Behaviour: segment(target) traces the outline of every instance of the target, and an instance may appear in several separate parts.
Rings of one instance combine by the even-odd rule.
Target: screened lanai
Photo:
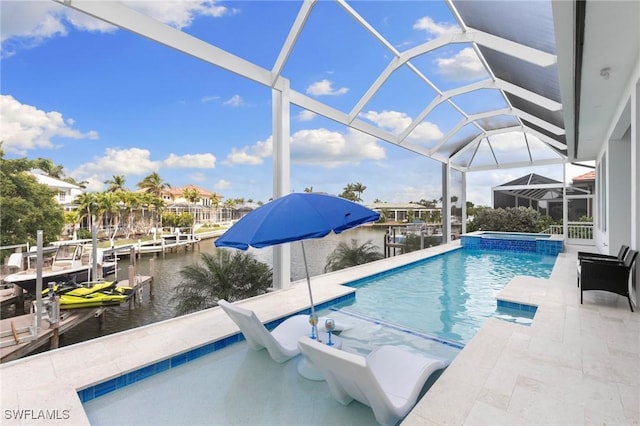
[[[563,220],[564,204],[565,198],[572,199],[591,195],[590,191],[580,188],[543,176],[532,173],[492,188],[492,208],[529,207],[556,220]],[[576,221],[581,216],[588,216],[588,204],[585,197],[579,206],[573,203],[568,210],[568,221]]]
[[[83,0],[58,0],[62,4],[241,77],[251,84],[257,84],[271,90],[273,198],[290,192],[291,146],[291,119],[302,114],[313,114],[344,126],[354,133],[393,145],[442,163],[442,208],[449,212],[452,194],[459,198],[465,217],[467,172],[565,163],[569,155],[565,115],[570,108],[563,109],[556,42],[558,6],[549,1],[462,1],[386,2],[310,1],[272,2],[268,8],[262,8],[264,27],[248,29],[239,26],[218,31],[213,27],[187,27],[157,19],[144,6],[144,2],[99,2]],[[282,246],[274,249],[274,282],[286,286],[289,281],[290,248]],[[266,46],[259,35],[263,31],[280,34],[280,43]],[[228,50],[226,39],[243,36],[248,40],[242,49]],[[314,86],[308,83],[327,68],[335,77],[335,82],[323,80]],[[422,41],[411,40],[403,33],[389,28],[423,31]],[[344,68],[358,69],[357,76],[349,80],[341,80]],[[451,235],[450,217],[443,215],[443,235]],[[357,29],[355,36],[341,37],[345,28]],[[257,2],[241,2],[245,14]],[[302,53],[314,52],[313,61]],[[574,25],[569,20],[561,25]]]

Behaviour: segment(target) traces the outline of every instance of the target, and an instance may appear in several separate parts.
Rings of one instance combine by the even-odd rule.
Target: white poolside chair
[[[241,307],[230,303],[222,299],[218,301],[218,305],[224,310],[240,329],[251,348],[255,350],[266,348],[273,360],[281,364],[300,353],[297,343],[299,338],[303,336],[309,336],[311,332],[311,327],[309,323],[307,315],[296,315],[287,319],[276,327],[273,331],[269,332],[258,318],[253,311]]]
[[[427,380],[433,373],[446,367],[449,363],[444,360],[431,358],[393,346],[381,346],[365,357],[360,355],[343,351],[315,341],[311,339],[301,339],[297,342],[302,352],[325,377],[331,393],[336,400],[344,405],[348,405],[354,399],[372,408],[376,420],[383,425],[394,425],[407,415],[415,404]]]

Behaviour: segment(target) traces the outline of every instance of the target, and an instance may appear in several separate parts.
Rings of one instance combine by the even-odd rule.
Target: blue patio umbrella
[[[296,241],[301,242],[311,307],[311,314],[315,316],[314,306],[308,269],[304,248],[303,239],[321,238],[332,232],[337,234],[365,223],[378,221],[380,214],[359,204],[339,197],[316,193],[291,193],[261,206],[242,218],[215,241],[215,247],[228,247],[245,250],[250,247],[261,248]]]

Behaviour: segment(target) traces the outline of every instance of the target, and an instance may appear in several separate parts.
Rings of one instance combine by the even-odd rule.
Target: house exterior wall
[[[597,160],[596,187],[596,206],[594,213],[596,226],[594,230],[596,245],[600,252],[612,254],[617,251],[621,244],[628,244],[634,250],[640,250],[640,115],[640,57],[638,57],[634,73],[630,76],[627,86],[627,96],[621,98],[617,114],[611,122],[608,140],[604,141]],[[637,282],[640,269],[639,262],[636,262],[635,269],[631,281],[631,298],[637,307]]]
[[[609,141],[608,147],[609,167],[608,210],[609,214],[608,235],[609,252],[616,252],[621,245],[631,245],[631,186],[629,177],[631,172],[630,149],[630,135],[628,131],[623,140],[615,140]]]

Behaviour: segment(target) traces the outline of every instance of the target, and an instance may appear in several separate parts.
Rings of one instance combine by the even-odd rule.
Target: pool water
[[[468,250],[462,249],[421,261],[417,265],[355,283],[357,291],[355,300],[338,307],[344,312],[377,319],[449,340],[465,344],[474,336],[486,319],[496,315],[496,295],[515,275],[525,275],[543,278],[550,276],[556,257],[531,253],[518,253]]]

